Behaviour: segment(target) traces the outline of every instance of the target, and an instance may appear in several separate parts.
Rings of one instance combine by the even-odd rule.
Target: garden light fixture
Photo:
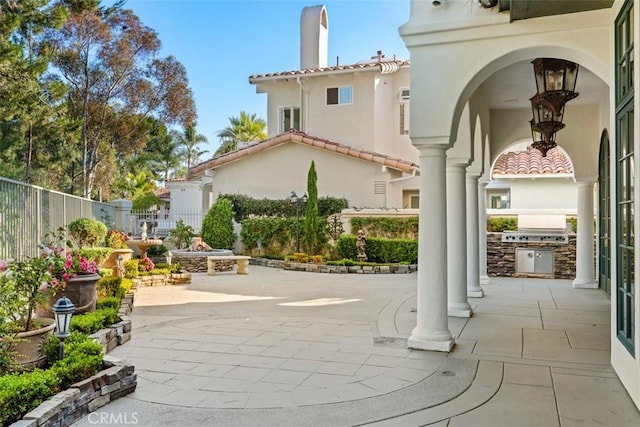
[[[64,355],[64,339],[70,336],[69,329],[71,319],[76,307],[68,297],[61,297],[51,306],[55,316],[55,322],[57,331],[55,336],[60,340],[59,347],[59,359],[62,359]]]
[[[116,258],[116,263],[118,271],[118,277],[124,277],[124,270],[125,272],[124,265],[124,258],[122,254],[118,254]]]
[[[296,252],[300,254],[300,203],[306,203],[308,197],[306,193],[301,197],[298,197],[294,190],[292,191],[290,196],[289,196],[288,200],[294,204],[296,209]]]

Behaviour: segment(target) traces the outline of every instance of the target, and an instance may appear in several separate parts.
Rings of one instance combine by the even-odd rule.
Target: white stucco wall
[[[221,194],[243,194],[256,198],[282,199],[288,197],[293,190],[300,196],[306,192],[308,170],[313,159],[317,174],[318,197],[343,197],[347,199],[350,207],[385,207],[385,195],[374,194],[374,181],[386,181],[400,176],[400,172],[389,170],[385,173],[381,166],[369,162],[338,155],[322,150],[294,143],[289,143],[253,155],[242,160],[219,167],[214,171],[214,198]]]
[[[181,181],[170,181],[166,184],[170,191],[171,203],[171,209],[200,209],[202,205],[202,190],[200,184],[197,182]]]
[[[295,77],[285,80],[262,82],[257,87],[258,93],[268,93],[267,110],[268,137],[273,137],[279,133],[279,108],[285,106],[301,106],[301,131],[313,136],[372,151],[414,162],[418,162],[418,152],[411,143],[409,136],[400,134],[400,89],[409,87],[409,68],[403,68],[394,73],[385,74],[372,70],[356,73],[350,72],[299,78],[301,85]],[[326,91],[328,87],[352,86],[352,104],[338,105],[326,105]]]
[[[511,203],[511,209],[560,209],[577,213],[577,188],[575,183],[572,178],[559,179],[547,178],[540,178],[538,179],[517,179],[509,180]]]

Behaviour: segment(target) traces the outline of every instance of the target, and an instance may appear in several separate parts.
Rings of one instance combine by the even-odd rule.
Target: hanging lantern
[[[546,141],[551,141],[555,133],[565,127],[564,123],[562,123],[564,110],[564,107],[560,108],[560,112],[556,112],[548,102],[546,102],[543,95],[543,97],[535,97],[531,99],[533,116],[533,120],[531,122],[532,129],[541,133]]]
[[[569,61],[553,58],[538,58],[533,61],[537,92],[533,99],[543,98],[549,104],[556,114],[559,114],[565,103],[575,98],[578,94],[575,90],[579,65]]]
[[[540,151],[543,157],[546,157],[548,151],[557,146],[557,144],[555,141],[555,133],[551,134],[549,138],[541,132],[535,129],[534,122],[532,119],[530,122],[531,126],[532,140],[533,140],[532,147]]]

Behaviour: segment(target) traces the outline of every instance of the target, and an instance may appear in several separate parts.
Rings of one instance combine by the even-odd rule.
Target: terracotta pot
[[[20,332],[16,334],[16,342],[11,345],[10,352],[14,353],[14,357],[12,363],[12,369],[20,371],[27,370],[31,370],[44,365],[46,361],[46,355],[44,349],[44,344],[48,337],[52,335],[56,325],[54,319],[43,318],[34,319],[39,322],[44,326],[42,328],[25,332]]]
[[[97,296],[97,282],[101,277],[97,274],[81,274],[66,281],[65,285],[63,290],[59,291],[53,296],[49,298],[46,304],[38,307],[37,312],[39,317],[53,318],[54,314],[51,308],[59,298],[66,297],[70,299],[76,308],[73,314],[79,314],[87,312],[91,312],[96,310]]]
[[[125,262],[132,259],[133,250],[128,248],[124,249],[113,249],[111,254],[109,256],[99,267],[106,268],[112,268],[114,276],[118,276],[119,273],[117,265],[117,259],[118,255],[122,255]]]

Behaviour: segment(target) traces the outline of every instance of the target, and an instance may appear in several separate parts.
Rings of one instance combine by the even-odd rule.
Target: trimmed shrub
[[[369,262],[376,263],[408,263],[413,264],[417,263],[418,249],[418,241],[409,239],[397,239],[367,238],[365,251]],[[357,259],[356,236],[350,235],[340,237],[337,244],[341,257],[355,260]]]
[[[487,232],[517,231],[517,217],[492,217],[487,219]]]
[[[100,221],[88,218],[82,217],[69,223],[67,227],[68,233],[75,244],[79,247],[93,247],[100,243],[104,242],[108,230],[106,225]]]
[[[95,311],[73,316],[70,325],[70,330],[73,331],[81,332],[88,335],[96,332],[101,329],[118,322],[120,320],[117,309],[113,308],[103,308]]]
[[[224,198],[231,201],[235,214],[234,218],[236,222],[240,223],[249,218],[254,217],[295,217],[296,214],[295,207],[287,198],[281,199],[255,199],[245,195],[235,194],[222,194],[218,197]],[[348,208],[348,204],[347,200],[343,198],[327,197],[318,198],[318,216],[324,217],[341,212],[342,209]]]
[[[204,241],[211,247],[219,249],[231,249],[236,240],[237,236],[234,232],[233,221],[234,215],[233,206],[230,200],[223,198],[218,198],[215,203],[209,210],[203,219],[201,235]]]
[[[417,216],[409,217],[354,217],[350,219],[352,233],[356,233],[360,229],[364,230],[366,238],[370,238],[376,237],[392,239],[418,239],[418,235],[419,225]]]
[[[85,247],[79,249],[80,255],[84,257],[88,260],[93,261],[99,265],[101,264],[108,258],[112,251],[112,248],[104,247],[97,247],[89,248]]]
[[[139,262],[138,259],[130,259],[132,260],[125,261],[124,266],[125,270],[124,277],[128,279],[132,279],[138,277],[139,275],[139,265],[138,267]]]

